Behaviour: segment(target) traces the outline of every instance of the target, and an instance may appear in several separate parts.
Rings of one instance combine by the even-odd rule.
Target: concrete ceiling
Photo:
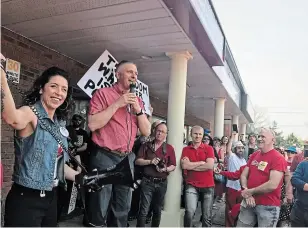
[[[225,112],[227,118],[232,114],[240,115],[240,122],[246,122],[245,118],[235,103],[228,96],[219,79],[203,58],[179,25],[163,2],[159,0],[25,0],[1,0],[2,6],[2,25],[33,40],[90,66],[102,53],[106,48],[118,60],[128,59],[137,63],[139,72],[139,79],[149,85],[151,95],[167,102],[168,99],[168,89],[170,69],[170,59],[165,56],[165,52],[189,50],[194,58],[189,61],[188,70],[186,106],[186,111],[199,118],[204,119],[209,122],[213,122],[214,110],[214,97],[227,97]]]

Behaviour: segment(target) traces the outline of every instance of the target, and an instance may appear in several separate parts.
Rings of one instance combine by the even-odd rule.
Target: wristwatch
[[[138,113],[136,113],[136,116],[139,116],[144,114],[144,112],[142,108],[141,111]]]

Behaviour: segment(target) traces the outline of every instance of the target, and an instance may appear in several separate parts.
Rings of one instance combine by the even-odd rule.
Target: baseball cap
[[[241,141],[237,141],[233,143],[233,147],[235,148],[236,147],[244,147],[243,143]]]
[[[291,154],[296,154],[297,152],[296,147],[294,146],[290,146],[285,150],[288,152],[293,153]]]

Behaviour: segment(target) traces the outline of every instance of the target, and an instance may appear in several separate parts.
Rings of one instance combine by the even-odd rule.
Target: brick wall
[[[5,57],[15,60],[21,63],[21,73],[19,86],[23,91],[29,90],[33,82],[46,68],[53,66],[57,66],[65,70],[75,77],[74,81],[78,81],[88,69],[89,67],[65,56],[53,50],[47,48],[41,45],[15,33],[2,27],[1,30],[1,51]],[[4,184],[2,190],[2,200],[6,197],[8,191],[11,185],[11,178],[14,159],[13,130],[2,121],[1,124],[1,158],[4,168]],[[151,98],[151,102],[154,109],[154,114],[163,117],[167,117],[167,103],[156,99]],[[187,114],[185,122],[188,125],[200,125],[209,128],[209,123],[196,118],[191,115]],[[17,107],[20,106],[22,98],[16,89],[12,86],[12,91]]]

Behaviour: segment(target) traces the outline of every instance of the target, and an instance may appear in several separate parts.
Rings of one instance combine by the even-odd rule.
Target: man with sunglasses
[[[241,167],[246,165],[246,161],[244,157],[244,146],[242,142],[240,141],[234,142],[237,133],[235,132],[234,131],[227,145],[226,154],[226,155],[228,159],[228,171],[230,172],[234,172],[239,171]],[[225,225],[226,227],[230,227],[233,225],[234,221],[230,213],[234,205],[238,204],[242,201],[241,190],[241,185],[239,180],[227,180],[226,186],[227,188],[226,197],[225,220]],[[233,149],[232,147],[233,144]]]

